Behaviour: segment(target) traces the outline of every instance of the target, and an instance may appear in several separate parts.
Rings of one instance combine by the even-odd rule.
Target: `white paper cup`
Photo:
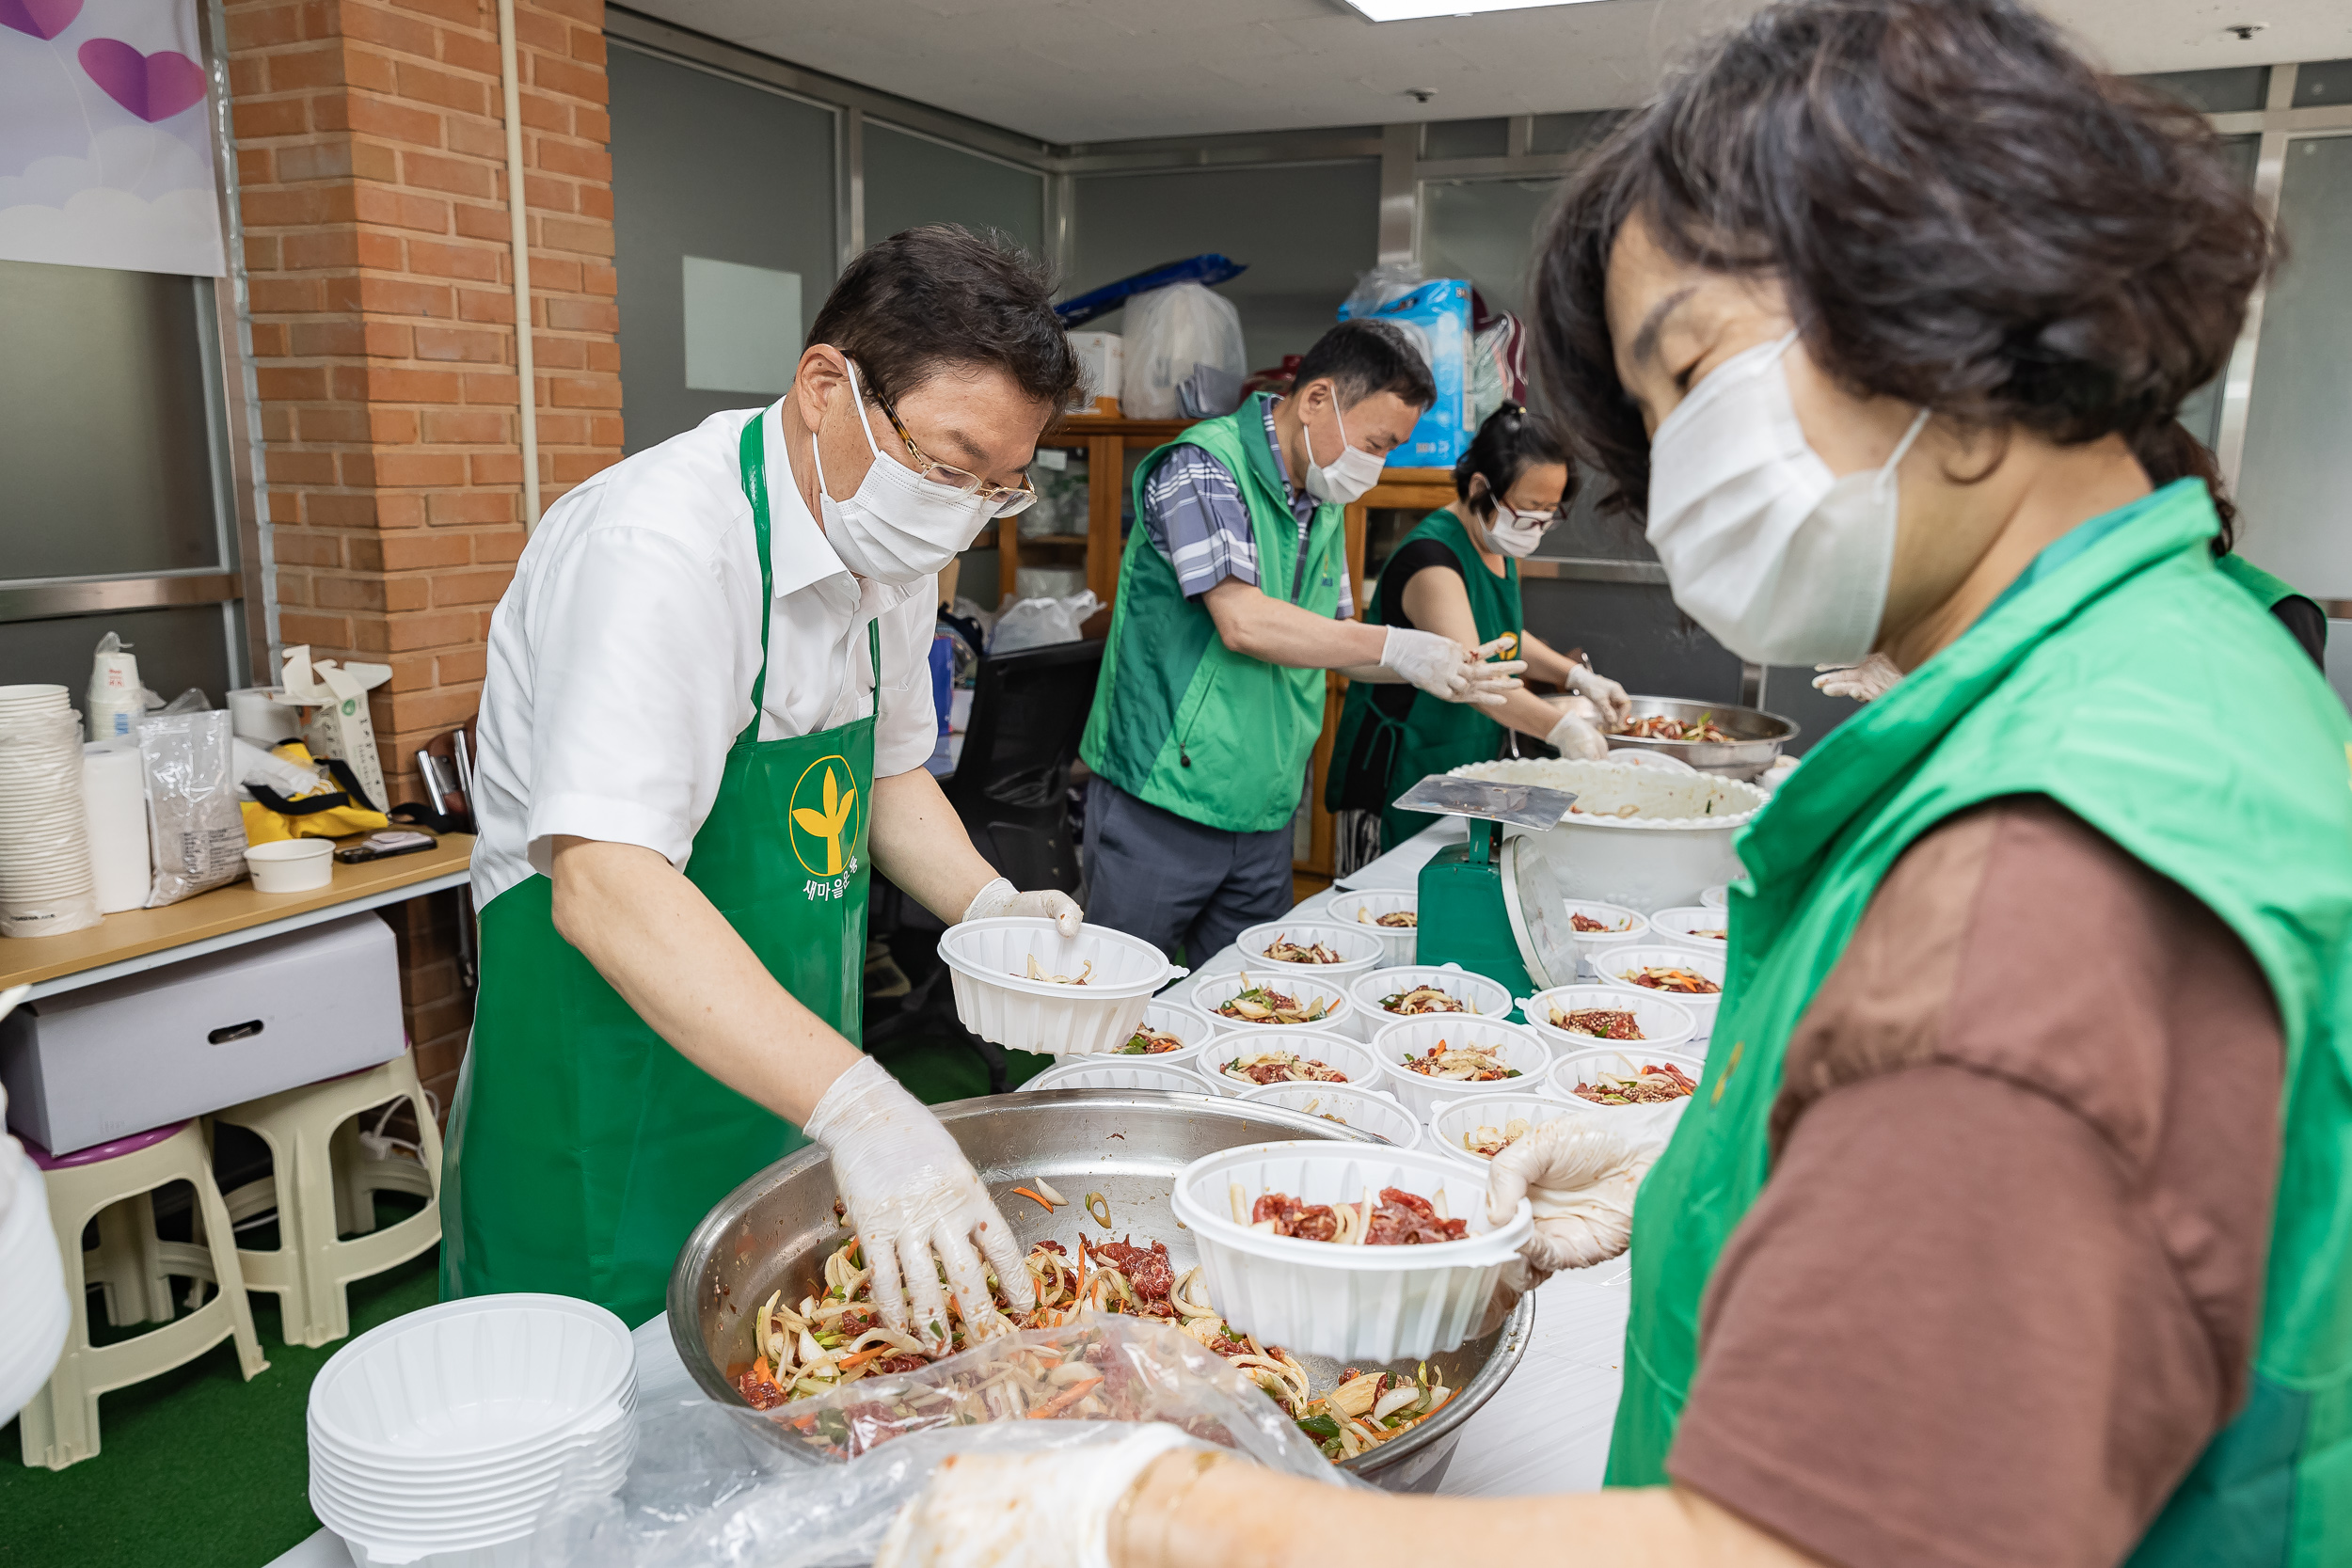
[[[1439,1101],[1425,1118],[1430,1148],[1467,1164],[1483,1173],[1490,1166],[1492,1157],[1470,1151],[1464,1140],[1484,1126],[1502,1130],[1514,1119],[1529,1122],[1530,1130],[1574,1113],[1541,1090]]]
[[[1413,1115],[1425,1119],[1440,1101],[1493,1095],[1527,1095],[1536,1090],[1553,1057],[1550,1050],[1531,1028],[1496,1019],[1457,1015],[1434,1015],[1398,1020],[1380,1030],[1370,1048],[1381,1066],[1382,1083]],[[1420,1057],[1441,1042],[1456,1047],[1471,1046],[1491,1051],[1519,1076],[1481,1083],[1427,1077],[1402,1065],[1407,1056]]]
[[[257,892],[267,894],[288,894],[313,891],[330,885],[334,844],[321,837],[275,841],[248,847],[244,853]]]
[[[1697,1033],[1698,1022],[1691,1010],[1659,993],[1637,988],[1645,993],[1632,996],[1626,988],[1593,983],[1553,988],[1520,1001],[1519,1008],[1529,1026],[1553,1049],[1555,1056],[1599,1046],[1621,1045],[1628,1049],[1685,1050]],[[1620,1041],[1570,1030],[1552,1022],[1554,1011],[1564,1014],[1590,1009],[1630,1012],[1643,1036],[1638,1041]]]
[[[1692,971],[1721,988],[1727,969],[1723,955],[1700,952],[1689,945],[1654,942],[1628,944],[1612,949],[1595,958],[1601,984],[1623,992],[1663,998],[1689,1011],[1698,1025],[1695,1038],[1704,1039],[1711,1035],[1721,992],[1695,994],[1663,990],[1632,983],[1624,976],[1646,968],[1675,967]]]
[[[1358,892],[1341,891],[1330,894],[1317,911],[1317,918],[1326,924],[1358,925],[1379,935],[1383,944],[1383,967],[1407,965],[1416,961],[1418,929],[1413,927],[1393,927],[1377,925],[1379,915],[1401,912],[1417,914],[1418,897],[1416,891],[1367,891]]]
[[[1421,1148],[1426,1132],[1420,1122],[1384,1091],[1350,1085],[1307,1084],[1283,1084],[1245,1087],[1236,1098],[1317,1117],[1380,1137],[1400,1148]]]
[[[1314,973],[1256,965],[1240,971],[1205,976],[1196,982],[1191,992],[1191,1006],[1208,1017],[1220,1034],[1246,1033],[1275,1029],[1289,1031],[1308,1030],[1344,1035],[1351,1034],[1351,1016],[1354,1010],[1344,982],[1322,980]],[[1327,1006],[1325,1017],[1304,1023],[1257,1023],[1229,1016],[1216,1010],[1241,992],[1263,985],[1308,1005],[1320,998]]]
[[[1382,962],[1386,945],[1375,929],[1351,922],[1277,921],[1246,928],[1237,936],[1235,944],[1245,966],[1252,971],[1279,972],[1294,979],[1311,979],[1343,985],[1348,977],[1367,972]],[[1342,955],[1340,963],[1304,964],[1276,959],[1266,956],[1267,945],[1281,938],[1303,946],[1325,945]]]
[[[1400,1016],[1383,1010],[1381,999],[1424,986],[1434,987],[1465,1003],[1470,1010],[1467,1016],[1507,1017],[1513,1005],[1509,988],[1488,977],[1450,963],[1442,966],[1413,964],[1375,970],[1350,982],[1348,993],[1352,1007],[1349,1034],[1368,1042]]]
[[[1329,1031],[1264,1029],[1217,1035],[1195,1060],[1194,1069],[1217,1094],[1236,1098],[1255,1082],[1225,1072],[1226,1065],[1241,1057],[1265,1052],[1288,1052],[1309,1061],[1317,1061],[1343,1074],[1347,1085],[1377,1092],[1388,1087],[1370,1047]]]
[[[1170,1196],[1177,1220],[1194,1231],[1211,1295],[1233,1326],[1293,1351],[1360,1363],[1422,1357],[1458,1347],[1476,1326],[1505,1265],[1532,1231],[1532,1209],[1524,1199],[1502,1228],[1488,1227],[1483,1178],[1468,1166],[1436,1152],[1352,1143],[1290,1142],[1243,1146],[1204,1156],[1180,1173]],[[1422,1245],[1341,1245],[1256,1232],[1234,1221],[1230,1191],[1238,1186],[1247,1204],[1271,1191],[1313,1204],[1355,1203],[1390,1186],[1416,1194],[1469,1226],[1463,1240]]]

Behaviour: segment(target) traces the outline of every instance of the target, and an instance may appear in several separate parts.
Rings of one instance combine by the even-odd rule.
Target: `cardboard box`
[[[1116,414],[1123,380],[1123,339],[1118,334],[1091,331],[1076,331],[1066,334],[1081,366],[1082,379],[1066,412]]]

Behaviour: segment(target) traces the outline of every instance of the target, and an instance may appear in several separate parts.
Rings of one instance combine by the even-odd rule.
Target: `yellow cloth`
[[[289,815],[277,812],[255,800],[239,801],[248,846],[305,837],[337,838],[384,829],[390,824],[387,815],[366,807],[349,804],[304,815]],[[317,765],[302,741],[288,740],[272,749],[275,755],[308,770]],[[291,799],[305,800],[340,792],[338,784],[323,778],[317,786]]]

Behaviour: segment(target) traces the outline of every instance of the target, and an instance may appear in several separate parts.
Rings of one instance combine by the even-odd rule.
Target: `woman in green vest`
[[[1333,753],[1342,760],[1326,788],[1327,809],[1377,814],[1381,853],[1437,819],[1393,807],[1395,798],[1423,777],[1500,755],[1507,731],[1530,736],[1572,757],[1605,756],[1602,724],[1615,726],[1630,716],[1623,688],[1550,647],[1524,627],[1518,561],[1531,554],[1572,497],[1573,469],[1559,437],[1518,404],[1506,403],[1486,420],[1454,469],[1459,502],[1431,514],[1401,540],[1382,568],[1367,623],[1438,632],[1471,648],[1514,648],[1533,678],[1561,686],[1592,705],[1589,717],[1518,689],[1493,708],[1438,701],[1407,685],[1355,683],[1349,689]]]
[[[1788,0],[1713,43],[1571,175],[1536,258],[1533,328],[1540,394],[1648,530],[1679,606],[1742,658],[1782,665],[1889,656],[1905,678],[1824,739],[1740,837],[1724,988],[1700,1080],[1632,1203],[1630,1300],[1608,1481],[1597,1497],[1364,1500],[1207,1453],[1127,1447],[950,1471],[899,1525],[904,1544],[962,1519],[961,1552],[1055,1525],[1064,1551],[1023,1560],[1136,1567],[1308,1560],[1342,1539],[1358,1563],[2280,1565],[2342,1563],[2352,1528],[2352,720],[2282,627],[2215,562],[2216,513],[2201,483],[2152,487],[2131,440],[2223,367],[2270,256],[2266,228],[2197,115],[2090,66],[2019,0]],[[1486,1207],[1534,1201],[1534,1272],[1622,1245],[1612,1201],[1645,1155],[1595,1158],[1592,1117],[1543,1126],[1497,1158]],[[936,1559],[886,1549],[881,1568]]]

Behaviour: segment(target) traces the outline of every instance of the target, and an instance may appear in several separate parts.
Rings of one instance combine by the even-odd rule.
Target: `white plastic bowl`
[[[1179,1174],[1170,1197],[1177,1219],[1195,1232],[1211,1296],[1234,1326],[1295,1352],[1365,1363],[1417,1358],[1457,1348],[1476,1326],[1503,1269],[1532,1230],[1532,1211],[1524,1199],[1509,1222],[1497,1230],[1486,1224],[1484,1179],[1466,1165],[1432,1151],[1327,1142],[1280,1142],[1237,1147],[1202,1157]],[[1232,1188],[1239,1187],[1247,1204],[1272,1191],[1317,1204],[1357,1202],[1391,1185],[1439,1204],[1439,1213],[1467,1221],[1470,1232],[1460,1241],[1412,1246],[1344,1246],[1254,1232],[1232,1218]]]
[[[1507,1096],[1486,1096],[1439,1101],[1425,1118],[1430,1148],[1469,1164],[1483,1175],[1492,1163],[1490,1157],[1471,1152],[1464,1145],[1465,1138],[1481,1127],[1502,1128],[1512,1119],[1525,1119],[1533,1128],[1574,1113],[1538,1089]]]
[[[1279,972],[1294,979],[1309,978],[1343,984],[1346,978],[1369,971],[1383,961],[1386,945],[1376,930],[1353,922],[1346,923],[1293,920],[1265,923],[1244,929],[1234,942],[1245,966],[1253,971]],[[1303,945],[1326,944],[1342,955],[1342,962],[1332,964],[1299,964],[1267,958],[1266,947],[1279,937]]]
[[[1044,1070],[1019,1086],[1022,1091],[1065,1089],[1113,1089],[1208,1094],[1214,1091],[1191,1068],[1166,1063],[1166,1058],[1095,1055],[1060,1063]]]
[[[1719,883],[1703,888],[1699,895],[1699,902],[1704,906],[1719,909],[1728,908],[1728,883]]]
[[[1704,931],[1727,929],[1728,909],[1700,905],[1673,907],[1656,911],[1649,917],[1652,934],[1669,944],[1687,945],[1698,951],[1723,956],[1727,954],[1727,938],[1700,935]]]
[[[1413,1115],[1425,1119],[1440,1101],[1494,1095],[1526,1095],[1536,1090],[1552,1059],[1551,1051],[1531,1028],[1497,1019],[1456,1015],[1434,1015],[1398,1020],[1380,1030],[1370,1048],[1379,1062],[1383,1084]],[[1403,1066],[1406,1056],[1419,1057],[1440,1043],[1490,1049],[1519,1076],[1483,1083],[1426,1077]]]
[[[1123,1040],[1106,1052],[1070,1060],[1113,1060],[1188,1067],[1202,1046],[1216,1034],[1215,1022],[1197,1008],[1184,1002],[1165,996],[1153,998],[1146,1006],[1137,1029],[1148,1027],[1173,1036],[1184,1043],[1178,1051],[1152,1054],[1127,1055],[1119,1048],[1127,1043]]]
[[[331,884],[334,846],[331,840],[312,837],[275,841],[250,847],[244,852],[256,892],[266,894],[283,894],[314,891]]]
[[[1195,983],[1191,994],[1192,1006],[1208,1017],[1219,1034],[1244,1033],[1275,1029],[1314,1031],[1352,1037],[1351,1018],[1354,1008],[1344,981],[1334,979],[1320,984],[1315,974],[1264,965],[1204,977]],[[1243,991],[1263,985],[1305,1003],[1320,998],[1327,1004],[1327,1015],[1311,1022],[1283,1024],[1249,1022],[1219,1013],[1216,1009]]]
[[[1591,978],[1596,973],[1596,960],[1600,953],[1625,943],[1648,940],[1652,935],[1647,916],[1629,907],[1598,900],[1567,899],[1565,906],[1570,917],[1580,914],[1612,927],[1601,931],[1574,930],[1580,952],[1580,978]]]
[[[1056,1055],[1084,1055],[1113,1050],[1132,1037],[1151,996],[1183,970],[1171,967],[1153,944],[1105,927],[1083,925],[1077,937],[1063,937],[1052,920],[1040,917],[998,917],[951,926],[940,939],[938,952],[950,970],[959,1016],[964,1026],[982,1037],[1009,1047]],[[1093,964],[1085,986],[1027,979],[1027,961],[1034,957],[1043,974],[1075,975]]]
[[[1263,1029],[1218,1035],[1202,1052],[1192,1069],[1219,1095],[1237,1097],[1255,1084],[1223,1072],[1224,1064],[1247,1053],[1284,1050],[1345,1074],[1346,1084],[1378,1092],[1388,1088],[1371,1047],[1331,1031]]]
[[[1554,988],[1519,1001],[1518,1006],[1528,1025],[1552,1048],[1555,1056],[1606,1045],[1623,1045],[1629,1049],[1684,1050],[1698,1032],[1698,1022],[1690,1009],[1661,993],[1635,987],[1641,995],[1630,995],[1627,988],[1594,983]],[[1551,1022],[1555,1009],[1563,1013],[1594,1008],[1631,1012],[1643,1037],[1639,1041],[1613,1041],[1566,1029]]]
[[[1704,1082],[1704,1060],[1686,1052],[1645,1050],[1637,1044],[1623,1048],[1604,1046],[1566,1053],[1552,1064],[1545,1093],[1573,1114],[1587,1114],[1605,1118],[1632,1137],[1662,1139],[1671,1132],[1692,1096],[1654,1104],[1613,1106],[1599,1104],[1574,1094],[1575,1086],[1598,1071],[1630,1075],[1646,1064],[1670,1063],[1696,1082]]]
[[[1418,892],[1368,890],[1359,892],[1341,891],[1332,893],[1316,911],[1317,919],[1326,924],[1357,925],[1378,935],[1384,947],[1383,966],[1413,964],[1417,949],[1417,927],[1386,927],[1376,924],[1377,917],[1397,911],[1418,913]]]
[[[1370,1132],[1397,1147],[1406,1148],[1420,1148],[1425,1133],[1422,1124],[1384,1091],[1346,1085],[1307,1084],[1280,1084],[1242,1088],[1236,1098],[1325,1117],[1359,1131]]]
[[[1453,770],[1455,775],[1569,790],[1579,796],[1576,810],[1552,830],[1528,834],[1551,863],[1561,889],[1568,897],[1605,900],[1645,911],[1692,902],[1698,889],[1742,874],[1732,842],[1740,829],[1771,800],[1767,792],[1751,784],[1702,771],[1684,772],[1594,761],[1516,759],[1466,766]],[[1628,818],[1613,815],[1626,805],[1640,814]]]
[[[1507,1017],[1513,1006],[1508,987],[1488,977],[1451,963],[1444,965],[1409,965],[1375,970],[1349,982],[1348,994],[1352,1006],[1349,1032],[1354,1037],[1367,1041],[1400,1016],[1389,1013],[1380,1005],[1382,998],[1425,986],[1438,988],[1466,1004],[1470,1012],[1445,1016]]]
[[[1698,1025],[1694,1037],[1703,1040],[1711,1035],[1721,993],[1691,994],[1661,990],[1627,981],[1623,975],[1651,967],[1679,967],[1698,974],[1722,987],[1727,968],[1723,955],[1701,952],[1691,945],[1660,943],[1629,944],[1609,950],[1596,958],[1602,984],[1621,992],[1663,998],[1689,1011]]]

